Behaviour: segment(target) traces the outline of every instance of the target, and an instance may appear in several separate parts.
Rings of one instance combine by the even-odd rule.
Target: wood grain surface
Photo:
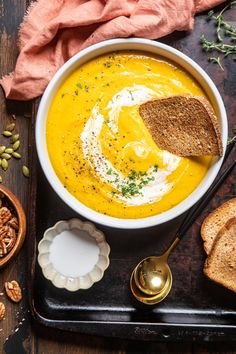
[[[143,353],[153,354],[158,353],[179,353],[188,354],[192,353],[201,354],[220,353],[225,354],[236,353],[236,343],[166,343],[130,341],[111,338],[100,338],[55,331],[38,326],[32,323],[27,300],[27,250],[24,246],[16,258],[0,272],[0,299],[6,306],[6,313],[5,318],[0,324],[0,353],[15,354],[32,354],[72,354],[79,353],[83,354],[110,353],[114,354]],[[206,14],[197,16],[194,31],[190,33],[176,33],[166,37],[163,41],[172,45],[198,62],[212,77],[225,101],[231,127],[235,121],[236,103],[236,63],[229,59],[224,60],[225,70],[221,71],[217,65],[209,64],[205,53],[203,53],[199,45],[199,38],[202,33],[213,35],[213,29],[206,20]],[[21,137],[21,145],[22,161],[12,161],[9,170],[2,174],[3,178],[3,183],[15,193],[22,203],[27,213],[31,207],[30,197],[28,193],[28,180],[22,175],[21,168],[22,164],[28,164],[28,156],[30,149],[28,135],[31,125],[31,119],[24,116],[31,112],[32,102],[6,102],[3,92],[0,92],[0,130],[1,132],[7,123],[13,120],[12,114],[16,115],[16,125]],[[0,76],[7,74],[14,68],[17,55],[17,32],[29,2],[25,0],[0,0]],[[21,284],[23,291],[23,300],[18,304],[11,303],[4,294],[3,286],[4,281],[16,280]],[[235,197],[235,172],[218,193],[219,199],[226,195]],[[0,134],[0,146],[6,140]],[[228,163],[234,159],[232,155]],[[236,12],[234,12],[233,18],[236,18]],[[27,237],[32,237],[28,232]],[[212,201],[212,207],[216,206]]]

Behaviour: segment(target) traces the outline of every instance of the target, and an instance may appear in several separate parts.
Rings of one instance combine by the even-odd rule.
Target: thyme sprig
[[[232,131],[234,135],[233,137],[228,137],[227,144],[228,145],[232,144],[236,139],[236,126],[235,124],[232,130]]]
[[[216,40],[210,40],[205,37],[205,35],[201,35],[200,42],[203,49],[204,50],[209,52],[216,51],[222,54],[226,57],[232,54],[236,54],[236,27],[235,27],[225,20],[224,15],[225,11],[231,8],[236,4],[236,0],[229,2],[220,12],[219,14],[215,14],[214,10],[209,11],[208,16],[209,20],[214,20],[216,25],[216,29],[215,33],[216,37]],[[223,67],[220,61],[220,57],[211,57],[208,61],[218,64],[223,71]],[[232,59],[235,60],[235,58]]]
[[[236,136],[232,137],[229,137],[227,141],[227,145],[229,145],[233,143],[236,139]]]
[[[220,57],[215,58],[217,57],[211,57],[207,59],[209,60],[207,61],[215,63],[219,65],[222,71],[224,71],[224,69],[221,62]]]

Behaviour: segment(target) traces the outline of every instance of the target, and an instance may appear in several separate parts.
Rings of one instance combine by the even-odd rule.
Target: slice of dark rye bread
[[[220,155],[221,156],[223,152],[220,129],[218,120],[209,102],[203,97],[183,95],[178,95],[149,101],[139,106],[139,113],[150,132],[154,141],[160,149],[166,150],[176,155],[181,156]]]
[[[223,228],[219,232],[212,248],[211,252],[206,261],[204,267],[204,272],[207,277],[216,282],[222,285],[235,292],[236,292],[236,217],[229,219]]]
[[[233,217],[236,217],[236,198],[233,198],[224,203],[208,215],[203,222],[201,228],[201,236],[203,240],[204,244],[204,248],[207,254],[209,255],[218,233],[222,227],[226,224],[227,221]]]

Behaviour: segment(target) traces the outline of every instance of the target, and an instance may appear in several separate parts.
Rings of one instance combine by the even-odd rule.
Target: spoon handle
[[[185,218],[182,224],[181,224],[177,233],[178,238],[181,239],[192,224],[199,215],[203,210],[207,204],[208,204],[212,197],[236,165],[236,159],[223,173],[213,184],[197,205],[191,209]],[[225,163],[225,161],[229,155],[235,143],[235,140],[232,144],[228,145],[225,155],[224,161]]]
[[[167,260],[168,259],[170,252],[171,254],[171,252],[179,242],[181,238],[180,238],[178,234],[177,234],[175,238],[172,242],[169,247],[162,256],[164,260],[165,258],[167,262]]]

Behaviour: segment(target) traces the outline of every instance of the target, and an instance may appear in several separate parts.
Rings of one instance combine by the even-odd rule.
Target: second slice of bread
[[[210,254],[207,259],[205,263],[204,270],[205,275],[214,281],[222,285],[235,292],[236,292],[236,234],[236,218],[230,218],[227,222],[223,228],[219,232],[213,246]]]
[[[220,129],[218,120],[214,113],[213,109],[207,100],[202,97],[183,95],[178,95],[146,102],[139,107],[139,112],[151,134],[155,142],[160,149],[166,150],[178,156],[222,155],[223,150],[222,147]]]
[[[233,198],[224,203],[219,207],[209,214],[205,219],[201,227],[201,236],[204,242],[204,248],[207,254],[209,255],[218,233],[230,218],[235,217],[236,217],[236,198]]]

